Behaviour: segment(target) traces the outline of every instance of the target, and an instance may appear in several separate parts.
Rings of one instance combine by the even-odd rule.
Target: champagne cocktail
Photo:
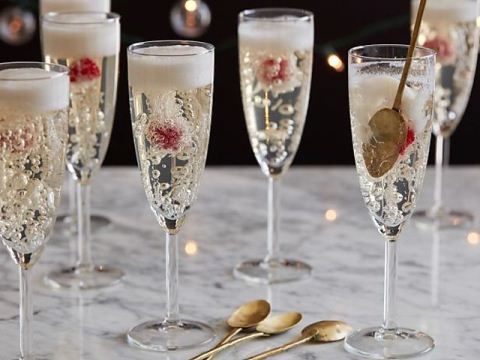
[[[279,246],[279,192],[280,180],[292,163],[300,142],[306,117],[310,92],[313,51],[313,14],[304,10],[274,8],[270,9],[247,10],[240,13],[238,30],[239,40],[239,58],[242,96],[244,112],[251,145],[256,158],[263,172],[269,178],[268,209],[268,253],[265,258],[245,261],[238,265],[234,271],[235,276],[252,282],[272,283],[293,281],[308,277],[311,272],[310,266],[298,260],[286,259],[281,256]]]
[[[179,314],[178,295],[178,242],[177,235],[196,197],[201,176],[204,170],[209,140],[213,92],[214,52],[213,46],[205,43],[185,41],[154,41],[131,45],[128,49],[128,71],[132,125],[138,164],[143,184],[149,204],[161,228],[166,234],[166,291],[167,313],[164,319],[150,321],[139,325],[130,330],[128,337],[129,343],[140,348],[157,351],[167,351],[191,347],[206,343],[213,338],[213,330],[208,326],[196,321],[182,319]]]
[[[476,70],[479,41],[479,30],[477,24],[479,0],[430,0],[426,8],[419,36],[419,44],[435,50],[437,54],[435,100],[433,124],[433,133],[436,137],[436,149],[434,203],[433,207],[425,211],[420,211],[415,214],[415,218],[419,223],[432,225],[436,222],[442,228],[463,226],[473,221],[473,215],[463,210],[456,210],[445,208],[442,201],[442,172],[444,165],[444,153],[448,157],[449,147],[444,148],[444,143],[449,140],[462,118],[468,104]],[[418,0],[412,0],[412,13],[415,14],[418,7]]]
[[[47,282],[54,287],[78,288],[85,289],[106,287],[118,282],[124,274],[121,270],[107,266],[93,264],[91,252],[90,214],[90,186],[92,179],[102,164],[109,144],[115,110],[118,73],[118,59],[120,47],[120,29],[119,16],[113,13],[81,12],[71,12],[67,13],[48,13],[42,19],[42,44],[46,61],[68,66],[70,70],[70,98],[69,137],[67,152],[67,168],[77,185],[77,203],[78,251],[76,265],[50,273],[47,277]]]
[[[411,357],[430,351],[434,345],[433,339],[424,333],[409,329],[398,327],[395,321],[395,298],[397,263],[396,245],[404,226],[415,210],[416,201],[422,188],[428,157],[432,125],[433,99],[435,80],[435,54],[433,50],[419,47],[415,49],[400,108],[401,117],[372,117],[381,109],[392,108],[408,52],[408,46],[398,45],[372,45],[352,49],[349,53],[349,92],[352,135],[355,160],[361,191],[365,204],[376,227],[385,240],[385,279],[384,322],[382,326],[355,331],[346,338],[345,347],[351,353],[375,359],[391,359]]]
[[[27,63],[0,63],[0,236],[12,258],[19,266],[20,284],[20,345],[21,359],[33,359],[31,341],[31,324],[33,316],[31,293],[30,275],[33,266],[39,258],[50,235],[53,228],[63,180],[67,137],[69,91],[68,68],[51,64]]]

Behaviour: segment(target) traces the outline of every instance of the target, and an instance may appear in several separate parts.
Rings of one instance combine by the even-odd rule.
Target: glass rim
[[[354,47],[348,50],[349,57],[368,60],[398,61],[406,61],[410,57],[388,57],[374,56],[370,56],[355,54],[355,52],[362,49],[375,48],[388,48],[386,47],[404,49],[408,50],[409,45],[403,44],[373,44],[369,45],[362,45]],[[414,56],[411,57],[412,60],[416,60],[427,59],[435,56],[437,53],[436,51],[430,48],[422,46],[415,46],[415,50],[420,50],[424,52],[424,55]]]
[[[12,62],[8,62],[0,63],[0,81],[31,81],[42,80],[55,79],[65,75],[69,75],[69,68],[63,65],[51,63],[44,62],[24,61],[16,61]],[[35,68],[41,68],[48,71],[45,76],[32,78],[23,78],[19,79],[15,78],[3,78],[1,74],[1,70],[28,68],[29,66]],[[51,67],[53,70],[48,70],[44,67]],[[53,69],[58,69],[54,71]]]
[[[314,15],[311,11],[303,9],[298,8],[280,7],[267,7],[263,8],[259,8],[245,9],[239,13],[239,19],[242,20],[246,19],[250,21],[257,21],[280,22],[292,22],[307,21],[313,19]],[[278,16],[285,15],[290,15],[287,13],[291,13],[291,15],[298,15],[298,17],[290,18],[275,18],[263,16],[258,17],[253,15],[257,14],[261,15],[263,13],[278,13]]]
[[[53,24],[72,25],[90,25],[99,24],[112,23],[118,21],[121,17],[120,15],[114,12],[88,11],[69,11],[67,12],[47,12],[41,16],[41,22],[45,22]],[[58,18],[65,15],[67,16],[72,15],[106,15],[105,19],[87,19],[84,21],[75,22],[64,20]]]
[[[127,47],[127,53],[141,56],[158,57],[186,57],[204,55],[213,52],[215,48],[212,44],[209,43],[191,40],[152,40],[148,41],[133,43]],[[196,46],[204,48],[204,52],[197,53],[175,54],[153,54],[145,53],[137,51],[137,50],[155,46],[155,44],[162,46],[175,45]]]

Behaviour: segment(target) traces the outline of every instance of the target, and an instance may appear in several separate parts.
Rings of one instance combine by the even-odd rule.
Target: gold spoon
[[[255,332],[225,343],[213,349],[203,353],[189,360],[202,360],[223,350],[244,341],[260,337],[266,337],[286,332],[298,324],[302,318],[302,314],[295,312],[290,312],[269,317],[260,323],[256,328]]]
[[[240,332],[244,329],[254,327],[267,318],[270,312],[271,308],[270,304],[264,300],[255,300],[250,302],[243,304],[232,313],[227,321],[227,323],[231,328],[227,335],[216,345],[212,349],[212,350],[229,341]],[[213,355],[207,358],[207,360],[213,359]]]
[[[407,135],[407,123],[400,111],[403,94],[411,64],[419,33],[421,23],[427,0],[421,0],[418,10],[405,64],[392,108],[384,108],[376,112],[372,117],[369,122],[373,135],[372,141],[364,146],[364,157],[367,169],[372,177],[381,177],[393,167],[399,156],[399,149],[405,142]]]
[[[341,321],[320,321],[303,328],[301,337],[282,346],[269,350],[257,355],[256,355],[245,360],[257,360],[264,359],[297,346],[308,342],[325,343],[333,342],[343,340],[352,330],[351,326]]]

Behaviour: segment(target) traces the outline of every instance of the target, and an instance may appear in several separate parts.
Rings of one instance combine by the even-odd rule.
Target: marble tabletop
[[[314,269],[312,278],[303,282],[272,286],[249,285],[233,278],[232,267],[241,260],[264,254],[266,245],[266,211],[267,181],[255,167],[207,168],[202,181],[198,198],[181,233],[180,299],[182,312],[190,317],[207,321],[221,337],[227,330],[224,320],[237,305],[250,299],[265,298],[272,302],[274,312],[296,310],[304,313],[304,320],[298,328],[278,337],[254,341],[224,353],[216,359],[242,359],[292,338],[308,323],[324,319],[342,319],[357,327],[381,324],[383,287],[383,242],[371,223],[361,198],[356,175],[353,167],[293,167],[283,180],[281,238],[283,251],[311,263]],[[94,237],[94,255],[98,262],[108,262],[124,269],[127,275],[122,283],[109,289],[80,293],[73,291],[53,291],[42,284],[42,276],[51,269],[69,261],[69,241],[57,233],[53,235],[41,260],[34,269],[35,299],[34,347],[47,359],[70,360],[185,360],[201,349],[164,354],[141,351],[127,346],[125,335],[129,328],[143,321],[162,316],[164,311],[164,235],[157,225],[147,203],[137,168],[104,168],[97,177],[93,189],[93,206],[98,212],[111,216],[116,224]],[[466,235],[477,228],[437,233],[417,229],[412,222],[403,233],[399,250],[398,322],[404,326],[426,331],[436,339],[437,348],[423,359],[439,360],[479,359],[480,351],[480,245],[477,237]],[[14,359],[18,354],[18,271],[4,250],[0,250],[0,359]],[[446,176],[447,202],[480,215],[480,167],[450,168]],[[279,360],[354,359],[343,350],[342,342],[328,345],[306,345],[279,356]],[[418,207],[430,204],[433,179],[430,171]],[[325,214],[328,209],[336,210],[336,221],[326,221]],[[190,254],[184,250],[187,243]]]

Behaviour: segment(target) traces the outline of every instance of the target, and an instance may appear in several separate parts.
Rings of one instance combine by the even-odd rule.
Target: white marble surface
[[[251,299],[266,298],[272,301],[274,312],[297,310],[306,315],[301,325],[287,334],[273,338],[256,341],[223,354],[218,359],[241,359],[294,337],[308,323],[324,319],[342,319],[357,327],[380,324],[382,311],[383,275],[383,242],[371,223],[361,199],[354,168],[292,168],[284,179],[282,209],[282,247],[286,252],[310,263],[315,271],[312,279],[299,283],[271,287],[248,285],[232,278],[232,266],[241,260],[264,254],[266,225],[266,181],[258,168],[209,168],[204,176],[198,199],[181,234],[181,241],[194,240],[199,244],[196,256],[181,255],[181,305],[184,313],[212,324],[221,336],[226,330],[224,320],[237,305]],[[108,168],[101,171],[95,183],[93,201],[95,208],[115,218],[115,226],[94,238],[94,257],[100,261],[107,261],[124,269],[128,274],[122,284],[106,290],[83,293],[54,291],[43,286],[40,280],[43,274],[69,259],[68,240],[54,235],[35,270],[35,348],[48,359],[71,360],[127,360],[154,359],[185,360],[199,350],[166,354],[144,352],[129,347],[124,339],[128,329],[142,321],[162,316],[164,308],[164,280],[163,235],[149,210],[136,168]],[[419,231],[411,223],[400,242],[399,294],[399,324],[426,331],[436,339],[437,348],[424,359],[440,360],[479,359],[480,350],[480,245],[468,244],[466,231],[442,233],[435,239],[432,233]],[[18,291],[16,267],[3,249],[0,256],[0,359],[14,359],[18,350]],[[449,203],[480,214],[480,167],[449,170],[446,181]],[[341,343],[327,345],[307,345],[276,358],[280,360],[353,359],[344,351]],[[419,206],[428,205],[432,193],[432,174],[429,173]],[[338,219],[330,224],[323,214],[330,208],[338,211]]]

